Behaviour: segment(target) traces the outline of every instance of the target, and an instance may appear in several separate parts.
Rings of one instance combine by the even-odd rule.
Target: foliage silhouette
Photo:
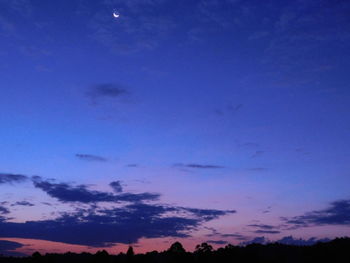
[[[277,243],[272,243],[264,245],[260,244],[250,244],[246,246],[235,246],[230,244],[215,250],[211,245],[204,243],[197,245],[194,252],[186,252],[181,243],[177,242],[171,245],[168,250],[161,252],[154,251],[143,254],[134,254],[133,248],[130,246],[126,254],[110,255],[105,249],[94,254],[86,253],[75,254],[77,253],[54,254],[50,253],[42,255],[38,252],[34,252],[32,256],[24,257],[12,257],[0,256],[0,263],[86,263],[126,263],[130,262],[141,263],[173,263],[177,262],[184,263],[200,263],[204,262],[223,263],[293,263],[331,262],[332,263],[349,262],[350,238],[337,238],[331,241],[322,243],[318,243],[311,246],[292,245],[288,245]]]

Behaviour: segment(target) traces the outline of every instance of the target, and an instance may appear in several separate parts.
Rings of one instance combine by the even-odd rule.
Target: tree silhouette
[[[312,263],[317,262],[344,263],[349,261],[350,238],[338,238],[328,242],[320,242],[311,246],[295,245],[277,243],[259,244],[252,244],[244,246],[237,246],[229,245],[214,250],[212,246],[207,243],[203,243],[196,246],[194,253],[186,252],[181,243],[177,242],[173,243],[168,250],[161,252],[154,251],[143,254],[134,255],[133,247],[129,246],[126,254],[110,255],[104,250],[99,251],[95,254],[87,253],[80,253],[80,254],[68,252],[64,254],[49,253],[42,255],[38,252],[33,253],[33,255],[28,257],[22,257],[0,256],[0,263],[103,263],[217,263],[230,263],[232,262],[243,263]]]
[[[181,243],[179,242],[175,242],[175,244],[174,242],[168,250],[168,252],[176,254],[181,254],[186,253],[186,252]]]
[[[126,254],[128,258],[129,257],[133,257],[134,255],[134,251],[132,246],[129,246],[129,247]]]
[[[208,254],[212,252],[213,251],[213,247],[207,243],[203,243],[201,244],[196,246],[195,251],[195,253],[202,254]]]

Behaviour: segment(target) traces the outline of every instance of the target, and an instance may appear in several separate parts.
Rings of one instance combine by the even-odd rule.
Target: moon
[[[113,12],[113,17],[115,18],[119,18],[120,16],[117,12]]]

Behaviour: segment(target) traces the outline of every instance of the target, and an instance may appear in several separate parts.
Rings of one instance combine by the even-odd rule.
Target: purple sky
[[[0,0],[0,148],[0,253],[11,254],[54,251],[94,251],[103,247],[112,252],[125,251],[128,244],[133,244],[137,252],[167,248],[177,239],[191,251],[197,243],[207,241],[216,246],[280,240],[286,243],[311,243],[321,239],[350,235],[350,150],[350,71],[349,59],[350,30],[350,1],[318,0],[295,1],[259,0],[110,0],[106,1],[78,0],[47,1],[31,0]],[[113,17],[114,10],[121,15],[117,18]]]

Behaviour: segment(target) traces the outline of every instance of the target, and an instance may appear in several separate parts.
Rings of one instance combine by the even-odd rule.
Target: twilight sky
[[[320,239],[350,235],[350,86],[350,2],[345,0],[297,0],[289,1],[267,0],[46,0],[0,0],[0,245],[0,253],[19,255],[40,252],[93,251],[104,248],[112,253],[123,251],[132,243],[137,252],[166,249],[176,240],[181,242],[190,251],[201,241],[215,245],[276,241],[295,243],[311,243]],[[119,12],[120,18],[113,17],[113,12]]]

